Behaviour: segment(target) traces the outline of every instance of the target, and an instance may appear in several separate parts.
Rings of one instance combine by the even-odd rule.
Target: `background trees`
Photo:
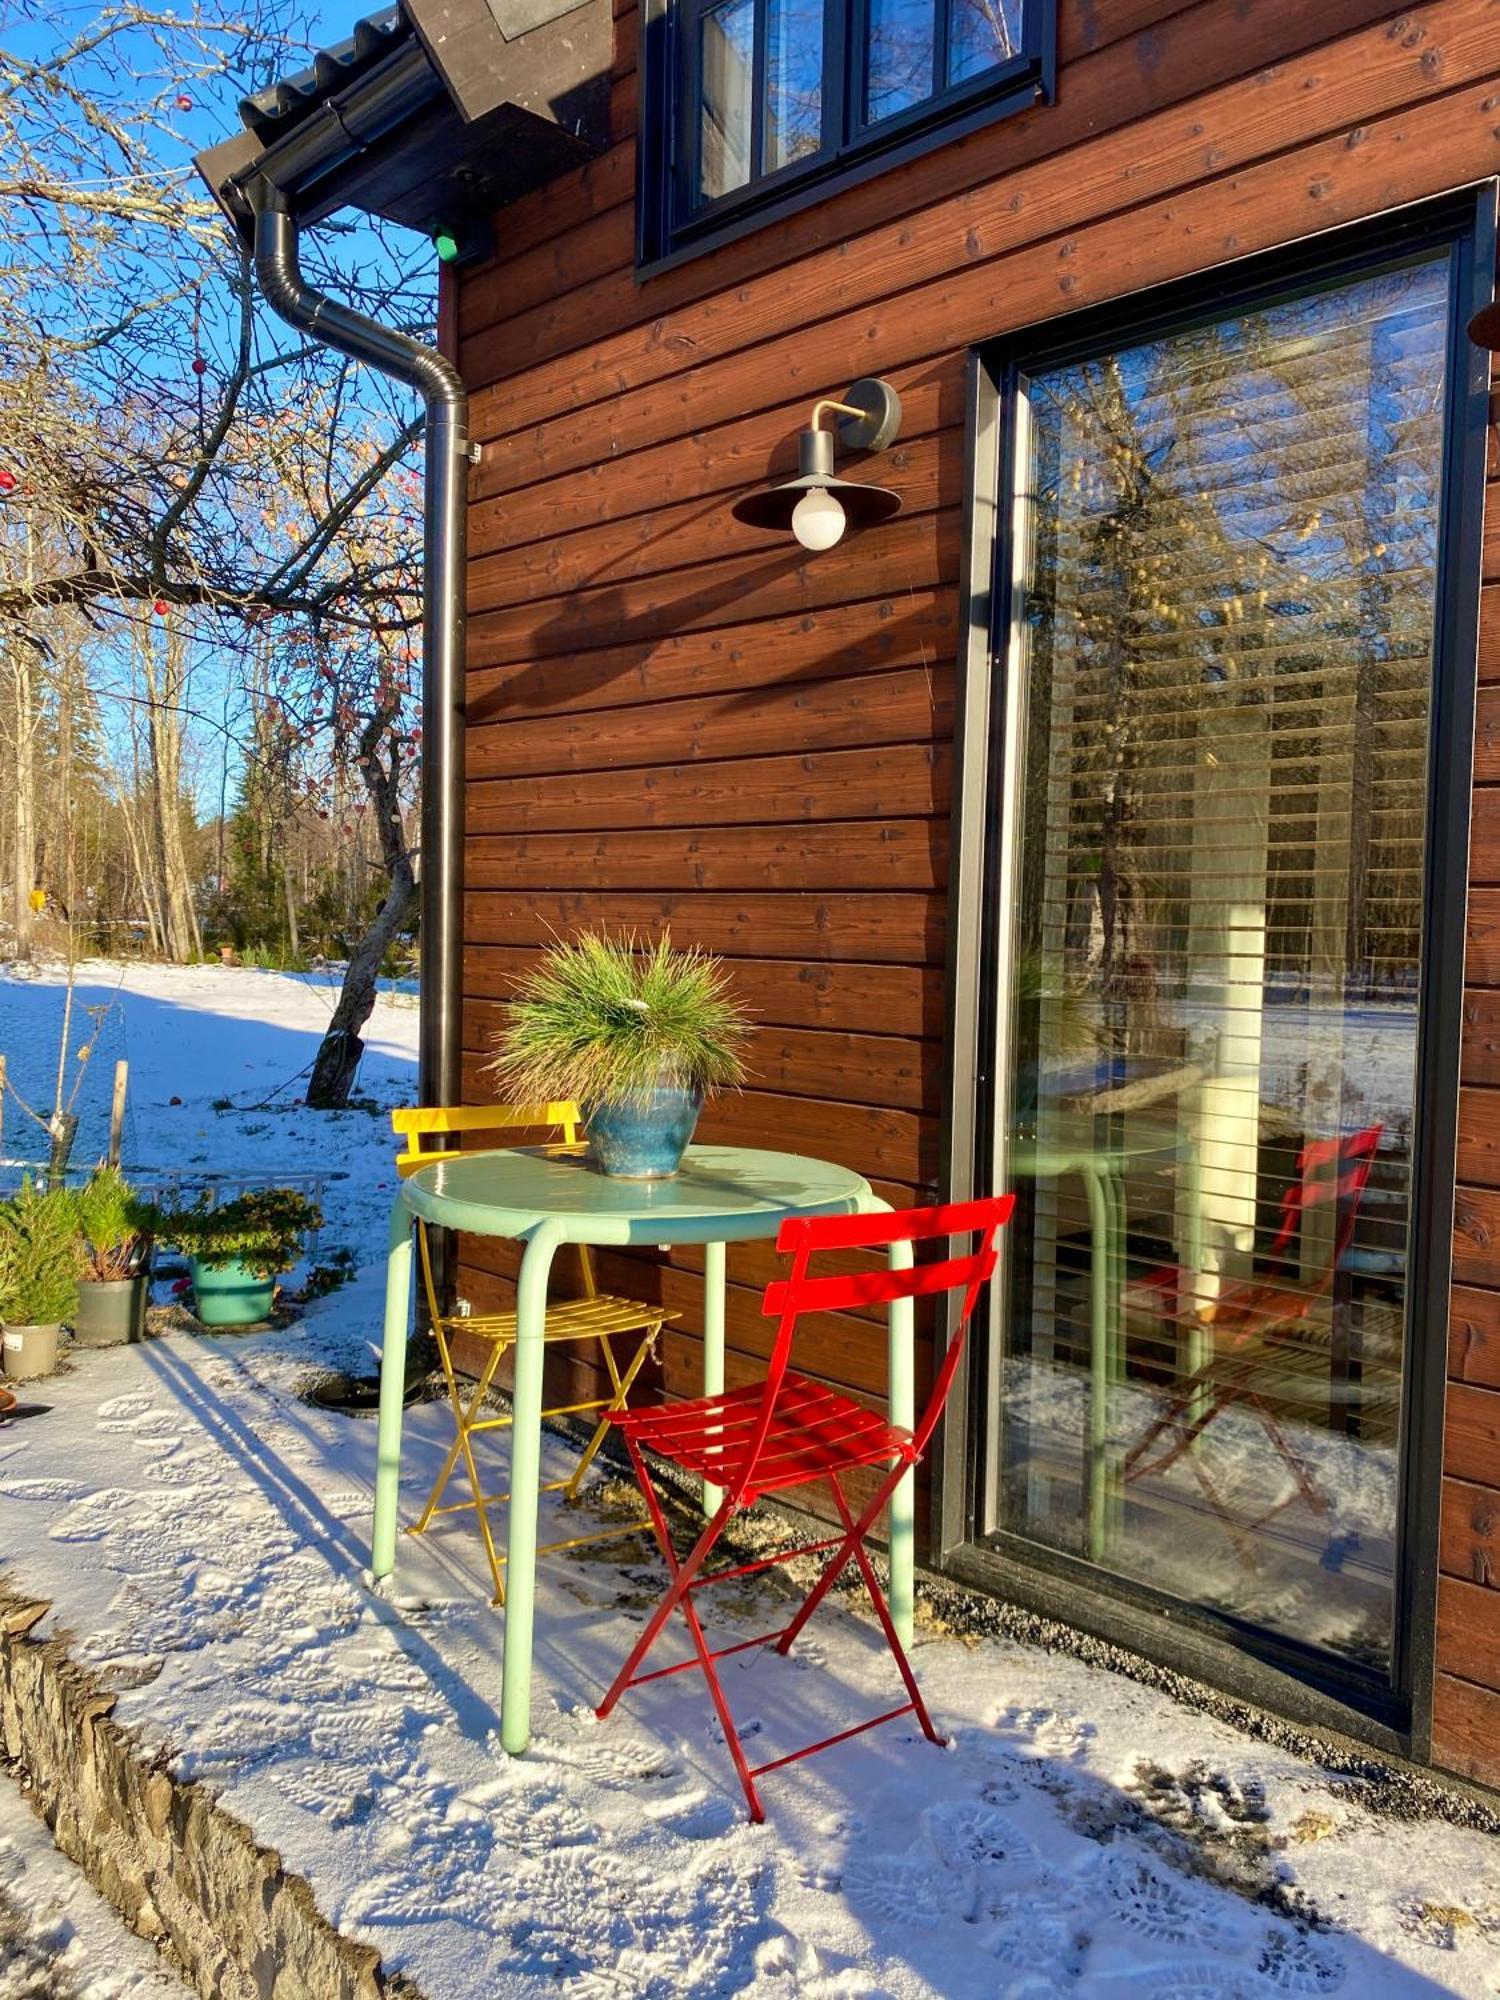
[[[408,843],[419,743],[411,672],[419,606],[419,418],[400,388],[300,340],[255,303],[249,263],[191,168],[192,151],[232,127],[236,98],[305,63],[320,36],[296,0],[257,0],[234,14],[216,0],[178,12],[126,0],[56,26],[35,0],[0,0],[0,658],[0,751],[15,779],[0,821],[0,949],[24,956],[35,946],[34,889],[88,919],[95,946],[143,945],[181,959],[224,945],[294,960],[311,951],[380,964],[414,921],[415,858]],[[360,226],[322,231],[306,247],[308,276],[390,322],[421,333],[431,318],[430,254],[424,244]],[[342,1030],[358,1033],[361,973]]]

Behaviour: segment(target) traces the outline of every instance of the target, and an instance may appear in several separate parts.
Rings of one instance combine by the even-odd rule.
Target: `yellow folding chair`
[[[508,1427],[512,1416],[480,1414],[500,1362],[516,1341],[517,1317],[513,1311],[467,1316],[443,1315],[439,1307],[426,1224],[416,1222],[418,1251],[427,1306],[456,1423],[456,1436],[419,1519],[407,1532],[420,1536],[437,1518],[472,1511],[477,1517],[495,1587],[494,1602],[504,1605],[503,1555],[497,1548],[487,1509],[508,1501],[509,1493],[485,1494],[470,1440],[477,1434]],[[611,1394],[542,1411],[545,1418],[600,1412],[600,1419],[571,1477],[542,1485],[541,1492],[561,1492],[572,1502],[609,1428],[611,1415],[626,1406],[628,1394],[663,1325],[679,1316],[656,1305],[598,1291],[589,1247],[577,1245],[584,1291],[580,1297],[548,1302],[545,1343],[597,1342],[609,1377]],[[439,1154],[429,1142],[441,1135],[487,1134],[550,1133],[561,1146],[582,1149],[582,1117],[576,1102],[515,1106],[402,1108],[392,1111],[393,1130],[406,1143],[395,1164],[403,1179]],[[488,1344],[489,1352],[479,1378],[465,1398],[454,1367],[449,1339],[458,1332]],[[549,1543],[538,1548],[541,1555],[650,1531],[644,1521]],[[439,1504],[460,1457],[464,1460],[473,1499]],[[621,1335],[640,1336],[622,1367],[613,1343]]]

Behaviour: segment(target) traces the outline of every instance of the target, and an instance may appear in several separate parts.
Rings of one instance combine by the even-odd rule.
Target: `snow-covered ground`
[[[1377,1816],[1367,1790],[1100,1668],[1008,1640],[965,1640],[925,1621],[914,1662],[951,1747],[941,1752],[898,1723],[764,1781],[770,1824],[752,1828],[696,1674],[633,1693],[604,1725],[592,1710],[661,1586],[656,1561],[620,1543],[543,1562],[531,1754],[509,1760],[496,1743],[502,1615],[491,1607],[477,1538],[465,1525],[402,1547],[393,1589],[366,1580],[374,1426],[310,1407],[296,1393],[311,1364],[375,1338],[390,1167],[386,1121],[284,1112],[264,1134],[207,1108],[250,1059],[270,1083],[311,1056],[322,999],[294,981],[217,971],[134,973],[129,1025],[141,1157],[187,1138],[213,1165],[253,1142],[258,1166],[316,1157],[347,1172],[326,1243],[351,1245],[368,1269],[282,1332],[210,1339],[183,1335],[90,1355],[45,1386],[49,1415],[0,1430],[3,1568],[14,1585],[52,1600],[51,1624],[121,1690],[119,1717],[204,1783],[310,1881],[323,1911],[416,1980],[429,2000],[700,1996],[983,1996],[1259,2000],[1290,1994],[1493,1996],[1500,1987],[1500,1841],[1435,1820],[1396,1824]],[[892,1670],[871,1620],[842,1603],[822,1612],[789,1660],[754,1651],[726,1662],[729,1695],[761,1760],[891,1704]],[[451,1436],[441,1404],[411,1412],[402,1486],[410,1519]],[[392,1005],[378,1017],[372,1092],[409,1091],[415,1016]],[[780,1623],[760,1578],[713,1601],[731,1638]],[[12,1038],[14,986],[0,983],[0,1047]]]
[[[55,1849],[45,1826],[24,1800],[19,1787],[0,1767],[0,2000],[174,2000],[184,2000],[189,1989],[164,1964],[153,1947],[127,1930],[121,1918]]]

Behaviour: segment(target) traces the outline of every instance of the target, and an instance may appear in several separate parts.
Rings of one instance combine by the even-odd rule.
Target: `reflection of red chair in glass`
[[[1195,1332],[1206,1330],[1215,1345],[1211,1358],[1172,1388],[1169,1405],[1126,1454],[1122,1470],[1126,1480],[1164,1472],[1185,1455],[1210,1505],[1236,1538],[1261,1526],[1298,1495],[1319,1515],[1329,1506],[1285,1436],[1276,1410],[1332,1375],[1330,1336],[1313,1322],[1313,1307],[1331,1293],[1337,1271],[1349,1247],[1383,1129],[1378,1123],[1347,1137],[1309,1142],[1297,1156],[1296,1177],[1282,1198],[1280,1227],[1265,1256],[1268,1265],[1286,1264],[1307,1211],[1333,1201],[1337,1220],[1325,1270],[1311,1283],[1287,1276],[1248,1280],[1233,1285],[1204,1308],[1167,1312]],[[1295,1491],[1252,1522],[1236,1521],[1193,1447],[1206,1428],[1224,1411],[1239,1403],[1256,1413],[1294,1482]],[[1148,1282],[1167,1303],[1185,1289],[1192,1275],[1181,1270],[1155,1274]],[[1157,1442],[1175,1431],[1163,1450],[1150,1457]]]
[[[1011,1216],[1013,1196],[918,1210],[855,1216],[788,1219],[781,1228],[776,1249],[794,1253],[790,1275],[768,1285],[762,1311],[780,1317],[766,1378],[736,1391],[658,1407],[611,1409],[609,1420],[623,1433],[672,1581],[597,1712],[606,1717],[627,1688],[695,1667],[703,1670],[754,1821],[763,1819],[755,1778],[904,1714],[914,1713],[929,1740],[942,1742],[928,1715],[863,1542],[905,1473],[922,1458],[953,1381],[976,1296],[996,1265],[995,1233]],[[910,1698],[901,1706],[755,1768],[749,1767],[714,1664],[720,1657],[772,1642],[785,1655],[849,1561],[856,1562]],[[795,1324],[800,1316],[957,1291],[965,1296],[926,1409],[913,1432],[895,1427],[854,1399],[788,1369]],[[699,1588],[823,1550],[834,1551],[820,1579],[785,1626],[761,1637],[710,1650],[693,1599]],[[707,1575],[699,1574],[729,1520],[762,1496],[822,1482],[829,1487],[843,1531],[832,1537]],[[643,1454],[645,1449],[722,1490],[722,1501],[686,1560],[678,1560]],[[969,1234],[978,1239],[969,1253],[910,1268],[811,1277],[808,1262],[814,1252],[942,1242]],[[674,1609],[683,1612],[696,1656],[644,1674],[637,1671]],[[856,1521],[841,1486],[842,1476],[861,1467],[884,1468],[884,1475]]]

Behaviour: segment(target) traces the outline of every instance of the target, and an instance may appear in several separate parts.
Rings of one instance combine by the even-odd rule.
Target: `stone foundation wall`
[[[198,1786],[177,1781],[111,1718],[116,1697],[69,1657],[61,1641],[30,1636],[49,1606],[20,1597],[0,1583],[0,1744],[29,1777],[56,1843],[141,1936],[168,1946],[204,2000],[340,2000],[421,1999],[409,1982],[383,1976],[376,1951],[343,1938],[319,1913],[308,1885]]]

